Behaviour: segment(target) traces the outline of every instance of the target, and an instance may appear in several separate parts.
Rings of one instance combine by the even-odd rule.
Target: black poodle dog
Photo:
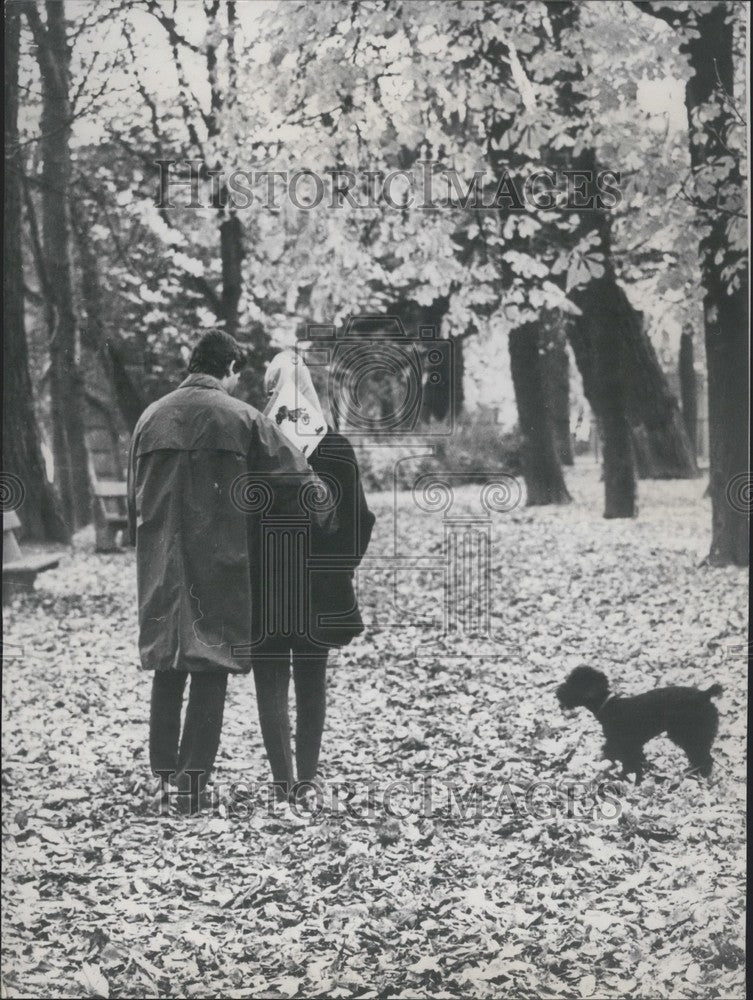
[[[604,757],[622,762],[622,777],[634,773],[636,785],[642,781],[644,763],[643,746],[647,741],[664,732],[685,753],[692,769],[707,777],[713,768],[710,750],[718,729],[718,711],[710,700],[723,692],[722,686],[717,683],[705,690],[675,686],[661,688],[632,697],[623,697],[610,694],[608,680],[602,672],[585,665],[574,669],[557,689],[557,696],[562,709],[569,709],[582,706],[590,710],[602,726],[605,738]]]

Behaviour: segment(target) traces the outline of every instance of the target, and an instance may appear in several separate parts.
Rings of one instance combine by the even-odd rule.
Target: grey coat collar
[[[186,388],[188,387],[214,389],[225,392],[227,391],[220,380],[208,374],[202,373],[191,373],[184,379],[178,388]]]

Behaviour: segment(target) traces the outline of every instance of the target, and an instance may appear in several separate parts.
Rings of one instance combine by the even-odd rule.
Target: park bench
[[[33,591],[35,579],[38,573],[58,566],[60,556],[53,553],[24,553],[15,536],[15,531],[21,527],[21,523],[15,511],[3,511],[3,559],[2,586],[3,604],[7,603],[15,593]]]
[[[118,532],[127,530],[128,525],[127,504],[127,485],[125,481],[115,480],[93,479],[95,538],[95,551],[99,553],[121,551],[117,539]]]

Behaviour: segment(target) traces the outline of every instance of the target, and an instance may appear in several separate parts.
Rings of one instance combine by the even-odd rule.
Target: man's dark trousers
[[[218,749],[222,727],[228,673],[224,671],[196,672],[191,674],[187,709],[181,737],[181,713],[184,691],[189,674],[184,670],[155,671],[153,678],[150,717],[150,761],[152,772],[177,789],[182,807],[187,811],[196,811],[199,795],[208,782]]]

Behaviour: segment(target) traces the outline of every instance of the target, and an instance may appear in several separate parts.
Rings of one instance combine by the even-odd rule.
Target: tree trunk
[[[18,137],[18,73],[20,30],[20,10],[10,4],[6,9],[5,62],[5,143],[6,169],[4,195],[4,225],[3,448],[3,471],[18,480],[5,480],[8,496],[3,501],[3,510],[22,508],[19,513],[23,537],[36,540],[70,541],[70,534],[62,517],[59,503],[47,478],[41,452],[28,365],[28,352],[25,327],[21,225],[21,179],[22,167]]]
[[[122,349],[111,336],[106,342],[105,347],[111,363],[113,383],[119,410],[129,431],[132,431],[147,404],[147,400],[137,386],[127,368],[122,355]],[[263,398],[257,394],[254,398],[257,400]]]
[[[748,401],[749,397],[747,348],[748,310],[745,292],[729,295],[723,279],[715,284],[713,278],[715,253],[726,244],[723,220],[710,237],[707,249],[710,260],[704,265],[706,289],[704,300],[708,373],[708,395],[710,462],[709,486],[712,503],[712,541],[708,561],[713,565],[747,565],[749,556],[748,542],[751,477],[748,464]]]
[[[557,452],[561,463],[571,467],[574,463],[572,440],[570,428],[569,356],[567,351],[566,340],[559,316],[549,313],[542,320],[542,360],[546,389],[546,399]]]
[[[555,426],[558,421],[553,412],[551,387],[547,378],[548,367],[541,355],[549,342],[544,336],[544,323],[537,321],[524,324],[510,331],[508,341],[520,432],[522,437],[522,462],[528,505],[563,504],[571,500],[564,481]],[[500,153],[501,139],[510,126],[510,118],[501,115],[493,124],[487,140],[487,152],[493,171],[501,184],[510,166],[524,167],[526,161],[523,154]],[[510,78],[510,53],[506,42],[498,40],[489,45],[488,54],[499,82]],[[532,237],[520,237],[514,241],[515,249],[527,254],[537,254]],[[501,281],[506,281],[502,268]]]
[[[570,296],[583,312],[582,323],[593,333],[588,342],[594,347],[619,357],[621,386],[619,396],[628,430],[627,439],[639,472],[644,478],[688,478],[697,476],[695,457],[685,432],[677,401],[671,392],[666,378],[644,327],[642,315],[634,308],[617,280],[611,258],[611,222],[606,212],[592,213],[585,222],[599,239],[599,248],[605,259],[603,276],[590,282],[599,290],[599,295],[587,291],[589,287],[574,290]],[[595,175],[597,168],[593,151],[585,150],[578,161],[578,169],[588,169]],[[615,344],[615,329],[600,329],[601,324],[618,322],[620,345]],[[609,384],[616,385],[613,372]],[[592,392],[599,393],[598,387],[592,386]],[[582,356],[577,360],[580,368],[583,361]],[[625,458],[617,464],[625,465]]]
[[[712,502],[712,539],[708,560],[713,565],[747,565],[750,503],[749,440],[749,325],[746,264],[736,288],[730,288],[724,272],[732,260],[727,235],[728,218],[714,206],[709,206],[710,227],[700,244],[704,302],[705,343],[708,375],[709,446],[710,454],[709,488]],[[733,125],[734,109],[730,109],[734,88],[732,24],[727,23],[727,4],[720,3],[706,12],[697,12],[697,30],[685,45],[693,72],[686,86],[686,105],[689,119],[691,163],[696,173],[709,168],[715,159],[729,157],[724,142]],[[734,162],[726,183],[743,187],[739,172]],[[702,107],[705,114],[704,128],[696,134],[696,114]],[[744,209],[744,198],[740,197],[740,210]]]
[[[694,451],[687,436],[677,400],[671,391],[645,327],[642,314],[633,308],[626,294],[612,274],[614,288],[610,294],[622,300],[620,311],[624,318],[623,327],[626,383],[626,397],[628,417],[633,426],[645,428],[645,438],[650,454],[650,470],[646,473],[653,478],[694,478],[698,473]]]
[[[694,351],[692,333],[683,332],[681,336],[679,359],[679,380],[683,421],[687,435],[694,453],[697,454],[697,426],[698,412],[697,389],[694,361]]]
[[[590,295],[583,298],[584,320],[592,329],[610,315],[619,315],[622,344],[620,352],[623,386],[622,395],[638,470],[642,478],[694,478],[698,473],[695,455],[687,436],[677,400],[671,391],[645,327],[643,315],[634,308],[617,278],[611,259],[611,219],[607,211],[584,216],[584,223],[599,238],[599,249],[606,257],[606,268],[598,283],[609,305],[605,308],[599,297]],[[598,167],[593,150],[587,149],[581,153],[575,166],[590,171],[595,177]],[[613,332],[607,330],[603,333],[607,343]]]
[[[643,327],[641,316],[632,308],[623,289],[618,285],[611,257],[610,220],[607,211],[584,213],[570,238],[577,241],[590,232],[598,237],[598,248],[605,258],[605,273],[586,288],[576,290],[569,296],[584,312],[577,324],[583,332],[570,337],[581,373],[586,366],[590,388],[584,387],[603,432],[606,498],[605,513],[606,517],[629,516],[635,513],[635,493],[634,452],[642,469],[668,476],[695,475],[695,461],[688,444],[677,407]],[[563,73],[558,96],[559,111],[577,122],[582,115],[577,87],[583,78],[582,67],[574,61]],[[547,2],[546,6],[556,47],[561,50],[563,34],[576,29],[580,10],[575,3]],[[551,167],[585,170],[594,178],[598,168],[594,149],[585,146],[574,158],[568,151],[551,151]],[[643,428],[633,446],[630,425]],[[619,334],[601,323],[619,321]],[[609,368],[609,358],[619,359],[619,369]],[[587,361],[584,354],[593,349],[594,357]],[[597,384],[602,377],[607,380],[606,386]]]
[[[699,244],[704,292],[704,320],[708,383],[709,448],[709,489],[712,505],[712,538],[708,561],[711,565],[747,565],[750,509],[749,433],[748,248],[733,249],[726,230],[735,215],[744,219],[746,199],[740,168],[727,142],[740,114],[735,104],[734,31],[729,16],[734,6],[724,3],[670,7],[635,1],[639,8],[679,29],[683,38],[679,50],[688,54],[691,73],[686,85],[685,101],[689,126],[690,161],[695,177],[701,181],[696,202],[708,227]],[[735,286],[731,287],[728,273],[737,270]]]
[[[80,347],[73,304],[70,258],[69,197],[71,169],[69,144],[71,115],[68,93],[70,52],[67,44],[64,0],[48,0],[46,26],[42,23],[36,3],[27,0],[22,5],[33,33],[42,82],[41,148],[43,159],[42,184],[42,218],[47,316],[50,339],[50,378],[54,461],[65,516],[71,526],[80,527],[91,522],[91,494],[85,438],[84,389],[79,357]]]
[[[587,233],[596,236],[598,249],[603,255],[603,274],[585,286],[567,293],[579,308],[581,316],[565,318],[567,333],[582,378],[584,390],[598,427],[602,446],[602,466],[605,489],[604,518],[630,517],[636,514],[636,486],[633,453],[627,410],[626,372],[621,341],[623,333],[625,300],[618,295],[611,253],[609,220],[605,211],[582,213],[570,237],[574,247]],[[579,122],[583,114],[578,86],[583,80],[583,67],[576,61],[566,57],[558,88],[557,102],[560,113],[575,123]],[[578,28],[580,9],[576,3],[545,2],[556,50],[562,52],[564,34]],[[594,148],[587,146],[574,156],[569,149],[549,150],[550,167],[583,170],[590,174],[592,187],[597,169]],[[564,276],[560,280],[566,291]]]
[[[420,417],[424,421],[432,419],[443,421],[449,420],[452,405],[458,410],[458,401],[455,393],[457,388],[455,363],[462,349],[454,341],[450,349],[450,365],[445,364],[446,354],[440,351],[441,360],[432,360],[432,340],[442,341],[442,324],[449,305],[449,296],[440,296],[427,306],[420,305],[409,299],[401,299],[394,302],[384,314],[385,318],[399,317],[407,334],[406,349],[410,351],[416,348],[421,356],[421,362],[426,375],[421,386]]]
[[[640,480],[662,478],[659,473],[648,433],[644,425],[630,425],[630,437],[634,464],[637,476]]]
[[[226,333],[236,337],[238,326],[238,307],[242,291],[243,236],[241,223],[236,214],[231,214],[220,224],[220,235],[222,274],[222,303]]]
[[[522,444],[523,472],[527,490],[527,502],[529,506],[567,503],[571,499],[566,488],[556,447],[547,401],[547,394],[539,343],[539,325],[531,322],[512,330],[509,335],[509,346],[512,376],[516,400]]]
[[[601,436],[603,455],[603,475],[605,486],[604,518],[633,517],[636,513],[636,485],[630,431],[626,408],[623,343],[623,328],[626,322],[623,297],[615,294],[616,283],[612,280],[608,263],[605,274],[572,293],[572,298],[583,314],[568,321],[568,334],[583,381],[584,392],[597,420]]]
[[[451,339],[453,344],[451,378],[453,389],[454,418],[457,420],[463,413],[465,405],[465,387],[464,383],[465,373],[465,343],[469,334],[462,334]]]
[[[90,221],[85,206],[79,202],[72,210],[72,227],[75,238],[81,275],[81,292],[88,322],[83,337],[83,344],[94,354],[103,370],[111,389],[111,393],[127,429],[131,432],[146,405],[144,398],[134,384],[123,364],[118,350],[108,337],[105,320],[98,260],[93,250],[90,238]]]
[[[636,486],[632,458],[630,451],[630,430],[624,415],[624,401],[620,398],[621,386],[616,379],[606,397],[601,419],[605,492],[605,502],[604,517],[608,519],[631,517],[637,515],[636,498]]]

